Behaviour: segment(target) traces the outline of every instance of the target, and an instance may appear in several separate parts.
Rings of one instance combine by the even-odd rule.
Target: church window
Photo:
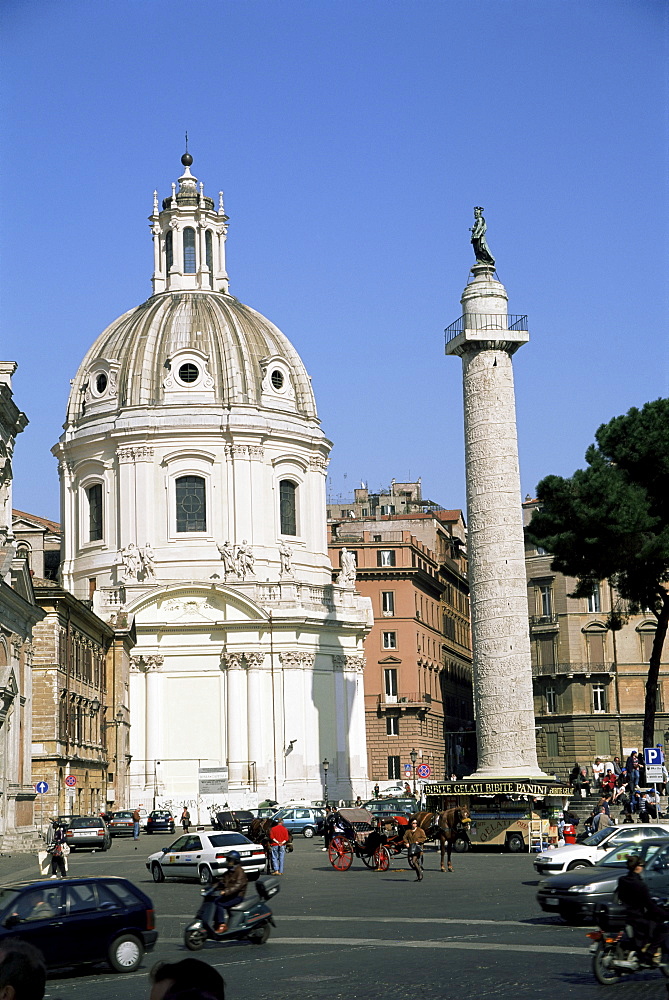
[[[288,535],[297,535],[296,512],[296,498],[297,488],[296,484],[289,480],[282,480],[280,483],[280,528],[281,534]]]
[[[284,377],[283,373],[279,369],[275,369],[271,375],[271,380],[273,387],[277,390],[282,390],[284,383]]]
[[[95,378],[95,387],[98,394],[101,395],[105,392],[108,383],[108,379],[106,373],[100,371]]]
[[[87,489],[86,493],[88,501],[89,519],[89,541],[94,541],[101,540],[103,536],[102,484],[94,484]]]
[[[183,232],[184,273],[195,273],[196,269],[195,234],[194,228],[186,227]]]
[[[199,375],[199,370],[197,366],[191,362],[187,362],[179,367],[178,376],[181,381],[187,384],[190,384],[198,380]]]
[[[176,480],[176,503],[177,523],[176,528],[177,532],[199,532],[206,531],[206,505],[205,480],[198,476],[183,476]]]
[[[165,242],[166,269],[168,274],[173,265],[173,233],[171,229],[166,233]]]
[[[206,230],[205,235],[205,243],[206,265],[211,273],[213,270],[213,242],[212,233],[210,230]]]

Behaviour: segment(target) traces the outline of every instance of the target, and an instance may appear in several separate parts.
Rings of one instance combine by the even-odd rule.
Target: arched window
[[[282,480],[280,483],[280,512],[281,534],[297,536],[296,513],[296,496],[297,488],[296,484],[289,480]]]
[[[196,272],[195,232],[194,228],[188,227],[183,230],[183,245],[184,267],[184,273],[192,274]]]
[[[94,484],[87,489],[86,493],[88,501],[89,517],[89,541],[95,541],[103,539],[103,509],[102,484]]]
[[[201,476],[182,476],[176,480],[176,532],[201,532],[206,531],[206,496],[205,481]]]
[[[166,270],[168,274],[173,264],[173,234],[172,230],[168,230],[165,239]]]
[[[26,542],[22,542],[18,544],[16,552],[17,558],[24,559],[30,569],[31,561],[31,553],[30,548]]]
[[[206,267],[213,273],[213,239],[211,230],[206,230],[205,237]]]

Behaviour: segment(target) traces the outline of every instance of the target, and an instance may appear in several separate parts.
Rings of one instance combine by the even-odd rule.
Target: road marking
[[[368,938],[307,938],[303,937],[287,938],[271,937],[271,945],[321,946],[339,948],[343,945],[351,947],[380,947],[443,950],[506,951],[535,954],[588,955],[588,949],[583,947],[543,946],[529,943],[521,945],[485,942],[465,942],[457,940],[442,941],[432,940],[392,940]],[[182,943],[182,938],[161,937],[160,941],[164,944]]]
[[[493,926],[513,926],[531,929],[537,928],[555,930],[557,924],[542,924],[532,925],[522,921],[457,918],[428,918],[410,917],[410,924]],[[317,922],[368,923],[374,922],[398,924],[403,924],[407,919],[406,915],[396,917],[386,916],[371,916],[367,917],[353,916],[337,916],[325,915],[319,916],[289,915],[282,915],[276,918],[281,922],[288,921]],[[186,919],[192,919],[193,914],[177,913],[158,913],[161,919],[171,918]]]

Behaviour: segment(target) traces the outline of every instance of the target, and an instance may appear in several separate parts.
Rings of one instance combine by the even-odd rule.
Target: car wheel
[[[453,846],[453,850],[457,853],[463,853],[467,851],[469,847],[469,842],[468,837],[460,836],[455,839]]]
[[[201,885],[209,885],[213,879],[211,870],[208,865],[201,865],[198,870],[198,880]]]
[[[125,934],[118,937],[111,945],[108,953],[109,963],[115,971],[126,973],[135,971],[139,966],[142,960],[144,952],[144,947],[138,938],[130,934]]]
[[[509,836],[507,842],[507,848],[510,853],[521,853],[525,848],[525,844],[523,836],[517,832]]]
[[[312,838],[314,836],[315,830],[312,826],[306,826],[303,831],[303,836],[308,839]]]
[[[567,871],[571,871],[588,867],[592,867],[591,863],[585,860],[577,860],[570,863],[567,867]]]
[[[162,867],[157,861],[152,864],[151,870],[153,881],[157,883],[164,882],[165,880],[165,875],[163,871]]]

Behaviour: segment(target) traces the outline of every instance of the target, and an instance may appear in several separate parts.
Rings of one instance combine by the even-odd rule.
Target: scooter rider
[[[225,859],[226,870],[223,875],[218,878],[216,887],[219,891],[219,895],[216,901],[215,930],[217,934],[223,933],[227,930],[228,918],[228,910],[242,901],[244,897],[248,883],[248,878],[241,864],[241,857],[238,851],[229,851]]]
[[[647,886],[641,875],[645,863],[639,855],[632,855],[625,861],[629,873],[619,878],[617,894],[621,904],[625,905],[637,939],[644,944],[641,950],[642,956],[657,964],[661,961],[662,947],[667,934],[665,923],[669,918],[669,910],[654,901]]]

